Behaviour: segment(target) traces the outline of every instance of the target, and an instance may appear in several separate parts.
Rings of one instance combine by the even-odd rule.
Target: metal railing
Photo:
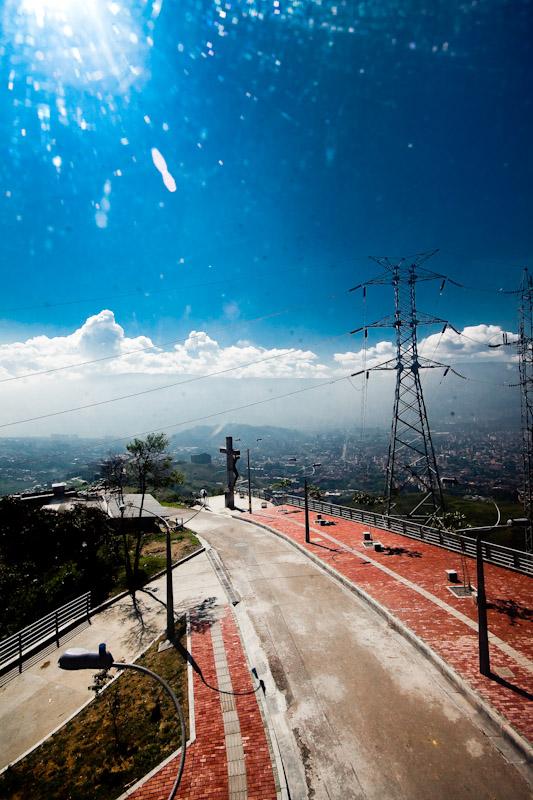
[[[471,537],[437,529],[398,517],[389,516],[310,499],[308,502],[310,510],[370,525],[437,546],[476,558],[476,540]],[[485,541],[482,544],[484,561],[522,573],[533,577],[533,554]],[[305,506],[303,497],[287,495],[285,499],[286,504],[302,508]]]
[[[18,667],[18,673],[22,672],[24,663],[39,651],[55,641],[56,646],[60,647],[60,637],[78,623],[85,619],[89,622],[91,597],[89,591],[55,610],[28,626],[0,641],[0,676],[13,669]]]

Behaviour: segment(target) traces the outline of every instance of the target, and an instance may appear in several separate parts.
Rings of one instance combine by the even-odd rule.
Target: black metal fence
[[[355,521],[373,526],[441,547],[456,552],[460,552],[475,558],[476,554],[476,539],[463,534],[451,533],[400,518],[352,508],[315,500],[309,499],[309,510]],[[533,554],[485,541],[482,543],[484,560],[490,563],[511,569],[529,576],[533,576]],[[284,499],[287,504],[302,508],[305,506],[303,497],[287,495]]]
[[[61,636],[65,634],[78,624],[84,620],[89,621],[91,602],[90,592],[87,592],[55,610],[28,626],[0,641],[0,685],[4,682],[2,678],[16,670],[22,672],[24,665],[32,659],[35,654],[42,651],[51,644],[59,648]]]

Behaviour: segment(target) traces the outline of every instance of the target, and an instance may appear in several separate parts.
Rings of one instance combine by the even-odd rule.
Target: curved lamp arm
[[[182,778],[186,755],[186,726],[182,708],[174,692],[168,683],[160,675],[145,667],[135,664],[128,663],[114,662],[112,654],[106,650],[106,644],[100,644],[98,652],[94,652],[79,648],[73,648],[66,651],[60,657],[58,661],[59,667],[64,670],[99,669],[107,669],[114,667],[120,670],[131,669],[148,675],[157,681],[165,690],[173,702],[180,725],[182,742],[180,762],[176,778],[167,799],[174,800]]]

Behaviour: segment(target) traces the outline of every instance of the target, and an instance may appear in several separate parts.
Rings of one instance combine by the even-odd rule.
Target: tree
[[[323,498],[322,497],[321,491],[319,487],[315,485],[309,485],[308,488],[308,496],[313,499],[319,501]]]
[[[370,507],[382,504],[384,499],[383,497],[373,495],[364,491],[356,490],[352,496],[352,501],[358,505],[362,505]]]
[[[126,456],[123,454],[111,454],[102,463],[100,467],[100,473],[106,484],[110,488],[118,490],[120,502],[123,502],[123,491],[126,479],[127,472],[126,465]]]
[[[282,478],[273,484],[272,487],[274,489],[287,489],[291,487],[293,483],[292,479],[286,478]]]
[[[120,558],[115,549],[113,530],[106,515],[97,508],[77,506],[72,511],[58,512],[32,508],[27,502],[4,498],[0,502],[0,637],[9,634],[83,592],[91,590],[93,603],[105,598],[120,568]]]
[[[165,486],[182,484],[184,480],[183,474],[174,468],[172,459],[166,451],[170,442],[165,434],[148,434],[145,440],[136,438],[126,446],[129,456],[127,463],[127,472],[137,485],[141,498],[138,508],[138,517],[142,518],[145,496],[148,488],[154,489]],[[133,563],[130,559],[130,552],[124,532],[123,534],[126,563],[126,568],[130,590],[134,591],[138,581],[142,541],[142,531],[140,527],[135,532],[133,552]]]

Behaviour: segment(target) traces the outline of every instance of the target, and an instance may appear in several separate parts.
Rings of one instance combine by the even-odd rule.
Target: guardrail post
[[[86,614],[88,623],[91,624],[90,617],[90,593],[87,593],[86,602]]]
[[[56,610],[54,616],[55,627],[55,631],[57,647],[60,647],[59,632],[59,631],[58,610]]]
[[[22,673],[23,659],[22,635],[22,632],[19,632],[18,636],[18,640],[19,662],[19,673]]]

